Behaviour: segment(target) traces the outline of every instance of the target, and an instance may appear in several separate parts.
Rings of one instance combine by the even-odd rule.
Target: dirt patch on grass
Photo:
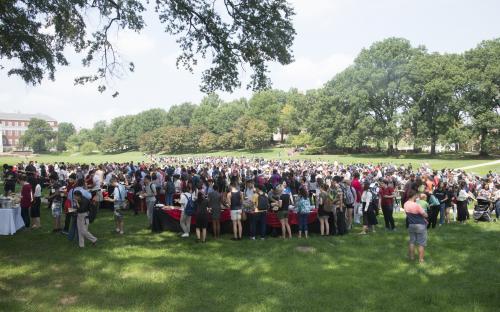
[[[317,250],[313,247],[309,246],[299,246],[295,248],[297,249],[296,250],[300,252],[307,253],[313,253]]]
[[[71,305],[76,303],[79,296],[69,295],[61,298],[59,302],[62,305]]]

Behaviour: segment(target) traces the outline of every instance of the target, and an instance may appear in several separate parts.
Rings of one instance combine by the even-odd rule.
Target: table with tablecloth
[[[181,209],[175,208],[170,208],[164,209],[159,208],[154,209],[153,216],[152,232],[157,232],[168,231],[181,232],[182,230],[179,222],[181,215]],[[281,232],[281,225],[276,212],[267,212],[267,220],[268,232],[271,233]],[[229,209],[225,209],[221,211],[220,221],[221,223],[221,233],[232,233],[232,226]],[[308,221],[309,232],[319,232],[319,223],[317,217],[317,210],[314,210],[309,214]],[[294,231],[298,231],[298,214],[294,211],[290,211],[288,219],[289,223]],[[248,234],[249,228],[249,220],[251,219],[251,215],[247,214],[248,217],[243,226],[244,233]],[[196,220],[195,215],[191,219],[191,230],[194,231]],[[211,219],[209,214],[209,230],[211,230]]]
[[[15,208],[0,208],[0,235],[11,235],[16,233],[16,231],[24,227],[25,225],[23,220],[21,216],[21,210],[20,206]]]

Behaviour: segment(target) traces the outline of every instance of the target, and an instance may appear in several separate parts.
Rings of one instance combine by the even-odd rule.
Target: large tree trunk
[[[390,155],[392,155],[394,152],[394,146],[393,141],[394,140],[390,139],[389,138],[388,147],[387,153]]]
[[[436,145],[437,139],[434,137],[432,137],[431,140],[431,147],[430,154],[432,155],[436,155]]]
[[[281,139],[281,143],[285,142],[284,141],[284,130],[282,127],[280,130]]]
[[[411,130],[413,137],[413,152],[416,153],[420,151],[420,150],[417,144],[418,130],[418,126],[416,122],[414,122]]]
[[[488,154],[487,148],[486,146],[487,128],[481,128],[480,148],[480,152],[479,155],[482,156],[487,156]]]

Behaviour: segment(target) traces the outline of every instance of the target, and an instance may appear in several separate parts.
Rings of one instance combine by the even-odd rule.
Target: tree
[[[93,142],[85,142],[81,147],[81,152],[86,155],[92,154],[93,152],[97,150],[97,145]]]
[[[218,137],[214,134],[210,132],[206,132],[201,135],[198,143],[199,149],[199,150],[203,152],[207,152],[215,150],[217,147],[217,141]]]
[[[71,123],[62,122],[58,124],[57,137],[57,143],[56,147],[57,151],[63,151],[67,149],[66,143],[69,137],[75,134],[76,132],[74,125]]]
[[[102,120],[94,123],[93,127],[91,131],[91,141],[95,143],[96,143],[97,146],[100,146],[105,138],[106,137],[107,125],[106,121]]]
[[[270,138],[272,141],[272,135],[275,131],[279,130],[279,125],[280,113],[284,106],[286,102],[286,96],[285,92],[278,90],[266,90],[253,94],[253,95],[249,102],[248,116],[252,118],[264,121],[269,129],[271,130]]]
[[[454,89],[454,77],[457,73],[457,70],[453,68],[452,57],[454,56],[441,55],[437,53],[431,54],[423,54],[418,56],[413,59],[410,65],[411,78],[413,87],[420,90],[420,96],[415,104],[418,108],[418,121],[425,125],[420,133],[430,138],[430,154],[435,155],[438,138],[446,133],[448,128],[452,123],[449,106],[453,99]]]
[[[467,88],[466,95],[468,102],[467,111],[472,118],[473,130],[479,135],[480,141],[480,155],[487,155],[493,144],[498,144],[499,129],[500,121],[500,38],[492,40],[483,41],[475,48],[469,51],[464,54],[467,73]],[[490,140],[489,135],[494,135]]]
[[[19,75],[29,84],[39,84],[44,77],[54,80],[57,65],[69,65],[65,55],[72,48],[79,53],[84,53],[83,64],[86,68],[97,62],[98,68],[96,73],[77,78],[76,83],[102,81],[98,88],[101,92],[106,89],[105,80],[112,76],[120,76],[124,70],[134,71],[134,66],[132,62],[125,66],[120,59],[118,52],[109,39],[110,34],[124,29],[139,32],[145,27],[144,14],[148,1],[142,0],[113,0],[105,1],[83,0],[57,1],[42,0],[38,1],[4,0],[0,7],[0,19],[2,23],[0,30],[0,60],[15,60],[4,64],[9,75]],[[267,0],[257,1],[235,0],[214,1],[204,0],[157,0],[154,8],[166,32],[176,38],[182,51],[176,63],[190,70],[197,64],[199,57],[211,59],[211,66],[203,72],[201,89],[206,92],[217,90],[231,91],[240,85],[239,64],[247,64],[253,72],[248,88],[261,89],[268,87],[267,67],[268,61],[288,64],[292,61],[291,48],[295,34],[291,19],[295,13],[286,0]],[[90,34],[90,25],[97,25],[97,29]]]
[[[47,146],[48,142],[54,138],[54,133],[51,127],[48,122],[42,119],[32,118],[29,123],[28,127],[26,131],[20,140],[22,146],[28,146],[36,153],[47,151]]]
[[[88,141],[92,141],[92,131],[88,129],[82,129],[77,133],[72,135],[67,139],[66,144],[67,149],[75,149],[76,151],[80,151],[81,146],[86,142]]]
[[[359,94],[364,100],[364,108],[375,120],[379,127],[377,132],[373,131],[378,143],[386,139],[388,143],[388,152],[392,153],[397,135],[397,128],[398,112],[408,103],[410,96],[405,91],[405,85],[408,84],[408,65],[413,57],[423,52],[424,48],[413,48],[408,40],[400,38],[389,38],[382,41],[372,44],[369,49],[363,49],[355,60],[355,79]]]
[[[185,102],[180,105],[175,105],[170,108],[167,114],[167,126],[179,127],[184,126],[189,126],[193,114],[197,107],[195,104]]]
[[[222,101],[218,95],[213,93],[204,97],[201,102],[199,106],[197,106],[192,115],[190,122],[191,126],[202,125],[206,127],[210,132],[216,132],[218,125],[217,111],[222,103]]]
[[[272,133],[264,121],[260,120],[249,120],[245,128],[244,136],[245,148],[251,150],[257,150],[263,148],[269,144],[269,135]]]

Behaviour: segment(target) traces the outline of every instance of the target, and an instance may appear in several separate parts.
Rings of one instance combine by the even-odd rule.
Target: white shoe
[[[189,237],[189,234],[188,233],[184,233],[180,236],[183,238],[185,238]]]

